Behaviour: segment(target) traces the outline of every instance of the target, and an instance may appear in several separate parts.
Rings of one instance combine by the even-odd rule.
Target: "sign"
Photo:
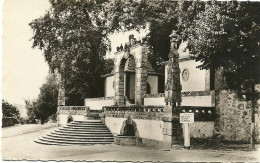
[[[180,123],[194,123],[194,113],[180,113]]]

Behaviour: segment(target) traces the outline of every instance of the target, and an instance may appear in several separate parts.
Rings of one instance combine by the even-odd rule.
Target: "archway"
[[[127,56],[129,57],[123,57],[120,63],[119,68],[119,73],[117,74],[118,82],[118,88],[116,93],[117,103],[119,105],[125,105],[125,100],[132,104],[135,103],[135,97],[136,79],[136,75],[135,73],[136,65],[134,57],[131,55]]]
[[[132,136],[139,137],[139,132],[138,132],[136,123],[130,118],[129,118],[123,122],[122,127],[120,131],[120,135],[127,136]]]
[[[67,119],[67,123],[73,122],[73,118],[70,114]]]
[[[124,132],[123,135],[126,136],[135,136],[135,133],[133,125],[129,124],[126,124],[124,128]]]
[[[143,105],[143,100],[147,90],[146,91],[147,71],[147,54],[148,48],[144,46],[142,47],[135,47],[135,49],[131,49],[131,52],[129,51],[124,52],[124,56],[122,58],[120,57],[117,61],[117,57],[115,60],[115,68],[114,66],[115,74],[114,72],[115,80],[115,105],[122,106],[126,105],[126,100],[133,99],[132,102],[133,102],[137,105]],[[130,85],[125,83],[131,81],[131,78],[133,83],[130,87],[130,88],[125,85]],[[126,75],[129,74],[131,75]]]

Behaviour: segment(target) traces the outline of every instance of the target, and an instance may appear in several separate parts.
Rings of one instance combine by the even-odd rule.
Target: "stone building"
[[[74,109],[67,107],[59,107],[58,112],[58,121],[59,125],[66,125],[70,121],[83,121],[91,118],[91,113],[96,113],[110,130],[115,137],[115,143],[125,145],[133,145],[150,147],[155,148],[167,148],[182,142],[182,126],[179,122],[178,116],[180,112],[194,113],[195,117],[195,122],[190,125],[190,133],[192,138],[210,138],[216,135],[221,135],[226,140],[248,142],[250,141],[250,133],[251,113],[250,102],[239,101],[234,92],[221,89],[222,78],[221,77],[221,71],[217,72],[210,70],[201,70],[195,67],[201,64],[192,60],[189,54],[178,52],[176,47],[173,42],[171,51],[175,56],[165,64],[165,74],[156,73],[149,62],[147,56],[148,49],[145,42],[132,41],[124,48],[120,46],[114,56],[114,70],[109,74],[104,75],[105,92],[104,97],[92,98],[85,99],[85,108]],[[260,127],[259,104],[258,109],[255,115],[256,119],[256,138],[259,143],[260,140],[259,131]],[[179,79],[175,79],[173,72],[177,72]],[[165,88],[170,80],[170,88]],[[174,79],[169,80],[172,76]],[[181,80],[176,82],[175,80]]]

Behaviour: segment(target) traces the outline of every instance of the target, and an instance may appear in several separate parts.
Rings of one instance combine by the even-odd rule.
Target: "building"
[[[190,133],[192,138],[210,138],[221,135],[224,140],[235,141],[250,142],[250,131],[251,115],[250,102],[243,101],[239,101],[234,92],[222,89],[223,79],[221,76],[221,71],[215,72],[211,70],[201,70],[196,68],[200,63],[194,61],[188,54],[180,53],[179,59],[173,61],[179,63],[175,70],[170,69],[171,64],[165,62],[165,74],[156,73],[147,59],[147,47],[144,41],[137,41],[133,39],[124,48],[120,46],[114,56],[114,71],[103,76],[105,83],[105,93],[104,97],[92,98],[85,99],[85,107],[79,107],[75,109],[68,107],[59,107],[58,112],[58,124],[64,125],[71,121],[83,121],[90,118],[91,112],[94,112],[100,116],[102,120],[114,135],[116,144],[144,146],[154,148],[168,148],[175,144],[182,143],[182,125],[179,121],[179,113],[194,113],[195,121],[190,124]],[[173,72],[178,72],[181,87],[178,86],[178,81],[175,89],[175,82],[169,82],[173,88],[167,89],[164,88],[169,80],[169,75],[174,76]],[[258,142],[260,141],[259,130],[260,119],[259,108],[255,115],[256,119],[256,138]],[[168,101],[169,91],[173,91],[174,96],[180,94],[181,98],[181,105],[179,106],[180,99],[176,101]],[[172,52],[176,53],[177,49],[172,46]]]

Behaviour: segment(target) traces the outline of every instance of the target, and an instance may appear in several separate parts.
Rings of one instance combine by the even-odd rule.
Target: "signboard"
[[[180,113],[180,123],[194,123],[194,113]]]

